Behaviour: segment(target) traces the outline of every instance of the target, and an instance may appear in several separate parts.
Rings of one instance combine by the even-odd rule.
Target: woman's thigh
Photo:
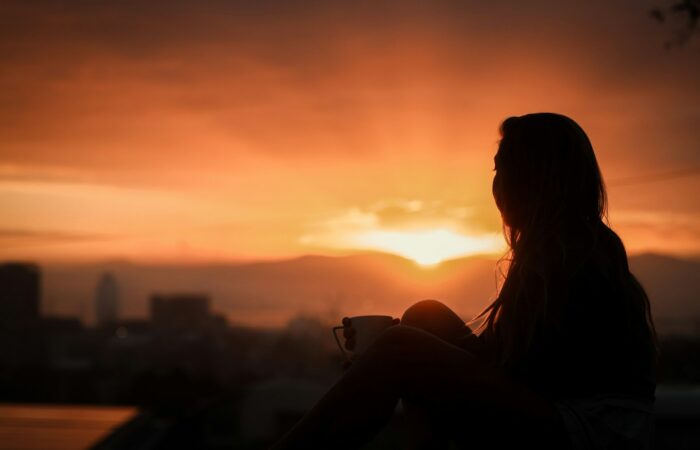
[[[374,360],[389,370],[387,385],[392,389],[396,389],[400,396],[423,406],[438,418],[437,424],[443,424],[450,433],[462,440],[475,437],[476,433],[488,433],[494,430],[503,430],[495,439],[520,435],[516,442],[522,444],[527,442],[536,443],[540,449],[550,440],[560,443],[563,428],[556,408],[552,402],[540,396],[526,386],[515,381],[499,368],[493,367],[470,353],[424,330],[406,325],[398,325],[387,330],[358,362]]]
[[[437,300],[427,299],[418,302],[410,306],[404,313],[401,318],[401,323],[418,328],[420,328],[440,338],[449,342],[453,342],[470,330],[459,316],[447,306]]]

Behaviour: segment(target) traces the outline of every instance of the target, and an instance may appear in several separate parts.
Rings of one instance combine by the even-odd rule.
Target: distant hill
[[[675,331],[700,333],[700,261],[685,260],[657,254],[642,254],[630,258],[630,269],[638,278],[646,290],[651,302],[653,314],[658,328],[663,332]]]
[[[215,310],[222,312],[233,322],[255,325],[281,326],[292,316],[300,314],[319,315],[329,320],[348,315],[379,313],[398,315],[410,304],[423,298],[436,298],[446,302],[465,318],[471,317],[487,305],[496,293],[496,260],[483,257],[471,257],[447,261],[434,268],[423,268],[404,258],[380,252],[339,257],[310,255],[288,260],[269,262],[180,266],[170,265],[143,265],[120,262],[79,265],[51,265],[43,267],[43,310],[46,315],[77,315],[91,321],[94,292],[101,273],[109,272],[115,275],[120,287],[123,316],[143,316],[147,315],[149,295],[160,292],[203,292],[211,295]],[[700,316],[698,297],[700,290],[700,263],[657,255],[642,255],[630,257],[631,268],[648,291],[652,300],[653,310],[660,322],[673,323]]]

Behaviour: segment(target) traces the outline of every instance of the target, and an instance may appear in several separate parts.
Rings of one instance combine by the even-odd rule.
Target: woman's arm
[[[480,359],[486,361],[490,360],[489,353],[482,337],[475,334],[465,325],[466,330],[463,335],[458,337],[454,343],[457,346],[473,354]]]

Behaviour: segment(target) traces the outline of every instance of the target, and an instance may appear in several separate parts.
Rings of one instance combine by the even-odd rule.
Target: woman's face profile
[[[502,181],[502,175],[499,171],[499,157],[500,149],[494,157],[494,176],[492,182],[492,193],[497,207],[501,213],[501,214],[505,221],[504,212],[504,208],[502,194],[503,196]]]

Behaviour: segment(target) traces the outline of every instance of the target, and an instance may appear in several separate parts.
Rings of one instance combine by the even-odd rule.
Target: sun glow
[[[377,230],[364,232],[355,236],[353,240],[356,246],[375,250],[386,251],[411,259],[423,266],[431,266],[436,265],[445,260],[477,254],[490,254],[502,252],[505,248],[505,242],[500,234],[487,234],[475,236],[467,236],[448,229],[432,229],[428,230],[404,231]]]

